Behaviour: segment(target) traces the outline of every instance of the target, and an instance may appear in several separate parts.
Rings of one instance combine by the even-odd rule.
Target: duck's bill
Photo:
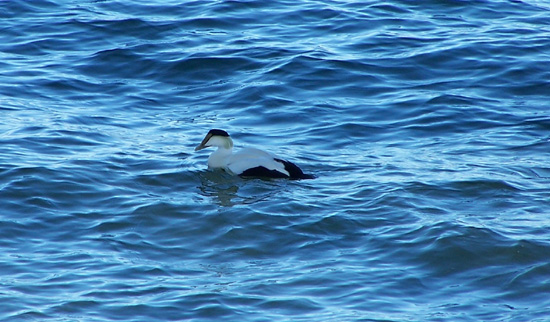
[[[208,141],[209,141],[212,136],[209,132],[202,141],[196,148],[195,146],[195,151],[198,151],[203,149],[207,147],[206,145]]]

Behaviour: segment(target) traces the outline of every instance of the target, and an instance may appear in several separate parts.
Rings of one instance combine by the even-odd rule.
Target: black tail
[[[298,179],[314,179],[317,177],[315,176],[310,174],[306,174],[302,173],[302,176]]]
[[[285,160],[279,159],[274,159],[277,161],[283,163],[285,169],[289,174],[290,179],[313,179],[316,177],[308,174],[304,174],[303,172],[298,166],[291,162]]]

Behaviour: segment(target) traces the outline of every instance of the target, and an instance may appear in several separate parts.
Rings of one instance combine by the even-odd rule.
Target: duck
[[[289,179],[311,179],[315,178],[313,175],[305,174],[298,166],[291,162],[278,157],[272,154],[256,148],[244,148],[233,154],[233,142],[230,136],[226,131],[219,129],[211,129],[206,135],[200,144],[195,147],[195,152],[210,147],[217,147],[217,150],[212,153],[208,159],[208,169],[222,169],[231,174],[243,177],[282,178]]]

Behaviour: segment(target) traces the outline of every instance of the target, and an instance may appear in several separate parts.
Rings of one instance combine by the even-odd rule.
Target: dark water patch
[[[550,129],[550,118],[544,117],[546,116],[542,116],[540,117],[536,117],[525,119],[524,119],[522,123],[530,129],[532,129],[538,132],[539,131],[545,131],[549,129]]]
[[[6,140],[4,142],[7,146],[20,148],[19,153],[28,155],[33,153],[37,153],[43,155],[49,155],[53,158],[60,158],[64,156],[66,157],[81,152],[87,152],[90,147],[94,146],[98,146],[107,140],[104,135],[94,133],[90,135],[79,132],[76,136],[74,132],[70,133],[70,136],[64,135],[59,135],[59,131],[57,134],[47,136],[43,135],[33,138],[28,137]],[[61,131],[67,133],[70,131]]]
[[[45,10],[51,10],[59,8],[59,6],[56,2],[48,1],[41,0],[39,1],[15,2],[8,2],[3,5],[5,5],[2,16],[5,18],[15,18],[24,15],[41,13]]]
[[[242,73],[253,69],[255,65],[252,61],[242,57],[233,57],[229,58],[219,57],[210,57],[206,58],[200,57],[192,57],[175,63],[169,69],[173,75],[177,74],[181,74],[182,76],[196,79],[211,80],[217,79],[221,76],[228,77],[235,73]]]
[[[507,201],[525,193],[524,188],[515,186],[512,183],[500,180],[473,180],[467,181],[459,181],[444,183],[439,182],[434,184],[418,183],[413,183],[407,186],[406,191],[410,191],[411,195],[407,199],[416,207],[436,206],[438,208],[451,210],[456,213],[475,215],[475,209],[486,209],[488,214],[494,216],[519,209],[523,208],[524,203],[507,202]],[[450,204],[449,200],[454,200]]]
[[[107,76],[112,72],[116,70],[117,74],[124,71],[125,75],[118,75],[122,78],[132,78],[141,76],[142,77],[146,77],[151,72],[152,68],[151,66],[152,62],[134,53],[128,49],[115,48],[115,49],[101,51],[96,53],[92,59],[92,62],[83,65],[84,70],[83,71],[92,76]]]
[[[160,35],[159,28],[157,28],[158,23],[148,21],[143,19],[133,18],[118,18],[120,19],[98,20],[93,20],[92,25],[97,29],[98,29],[105,34],[111,36],[121,36],[128,37],[135,40],[140,39],[155,39]]]
[[[110,77],[111,74],[115,73],[117,78],[121,78],[121,72],[126,73],[124,78],[128,78],[147,79],[154,78],[162,82],[184,85],[200,81],[215,81],[235,76],[255,68],[254,62],[242,57],[207,57],[193,56],[182,59],[178,59],[166,61],[153,60],[146,58],[146,56],[133,54],[135,50],[117,48],[96,53],[92,63],[83,64],[84,72],[97,77]],[[91,64],[94,68],[90,68]]]
[[[427,266],[435,270],[435,276],[447,276],[451,274],[463,273],[467,271],[476,269],[488,265],[486,261],[502,263],[503,261],[498,259],[495,252],[495,246],[504,250],[508,249],[511,245],[505,246],[503,244],[504,238],[487,229],[481,229],[473,227],[456,227],[452,229],[443,229],[444,223],[438,227],[430,228],[429,234],[433,234],[431,238],[426,236],[420,238],[434,244],[426,245],[426,252],[417,258],[418,260],[425,261]]]
[[[549,179],[550,177],[550,168],[546,168],[543,167],[539,168],[533,168],[528,170],[530,171],[536,175],[537,177],[545,179]]]

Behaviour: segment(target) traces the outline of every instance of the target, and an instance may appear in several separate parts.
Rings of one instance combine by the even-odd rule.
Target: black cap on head
[[[212,136],[216,135],[218,136],[229,137],[229,135],[226,131],[218,129],[211,129],[208,134],[212,135]]]

